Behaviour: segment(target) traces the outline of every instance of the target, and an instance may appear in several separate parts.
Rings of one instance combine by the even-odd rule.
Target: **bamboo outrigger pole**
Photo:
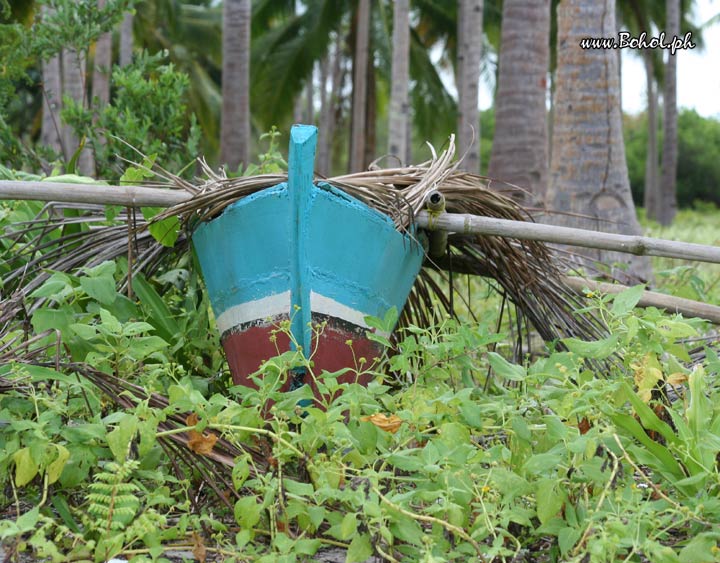
[[[490,235],[615,251],[638,255],[656,256],[720,264],[720,247],[645,237],[623,235],[580,229],[462,214],[442,213],[436,216],[422,210],[416,217],[417,226],[431,230],[441,230],[457,233]],[[168,207],[191,199],[192,195],[182,190],[133,186],[110,186],[106,185],[16,181],[0,181],[0,199],[54,201],[94,204],[109,204],[133,207]]]
[[[632,236],[528,222],[501,219],[471,215],[446,213],[434,217],[422,210],[415,218],[418,226],[432,230],[444,230],[464,234],[481,234],[539,241],[613,251],[638,255],[657,256],[714,263],[720,263],[720,247],[639,236]]]

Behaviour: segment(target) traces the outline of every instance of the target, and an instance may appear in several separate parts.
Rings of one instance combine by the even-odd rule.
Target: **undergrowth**
[[[167,549],[190,549],[199,560],[304,561],[328,546],[346,548],[348,561],[362,561],[375,554],[389,561],[639,561],[697,563],[719,560],[720,480],[716,458],[720,449],[720,394],[717,383],[720,361],[711,349],[699,360],[692,339],[707,331],[707,323],[635,308],[639,287],[610,298],[598,296],[592,306],[611,326],[611,336],[595,343],[570,339],[551,345],[544,356],[522,364],[511,364],[507,334],[497,333],[495,318],[459,323],[449,318],[426,330],[411,326],[383,364],[375,366],[369,386],[337,383],[338,373],[314,373],[311,359],[289,351],[267,361],[254,377],[258,389],[231,386],[198,280],[186,263],[156,279],[135,278],[136,302],[114,290],[124,264],[109,262],[76,276],[56,273],[30,297],[37,305],[26,324],[4,334],[0,345],[25,332],[42,336],[31,345],[48,347],[31,362],[6,362],[0,369],[0,478],[2,482],[0,539],[9,553],[31,552],[36,559],[105,561],[114,556],[161,561]],[[313,406],[300,407],[310,396],[308,386],[282,395],[279,383],[299,362],[307,367],[325,396]],[[101,382],[134,382],[140,390],[111,392]],[[388,331],[394,318],[370,320],[381,331]],[[181,439],[180,455],[168,453],[170,439]],[[142,389],[167,397],[162,404]]]

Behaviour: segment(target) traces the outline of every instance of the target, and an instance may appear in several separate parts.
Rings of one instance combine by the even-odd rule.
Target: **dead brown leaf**
[[[400,427],[403,421],[396,415],[388,416],[382,413],[377,413],[373,415],[361,417],[361,421],[370,422],[379,428],[387,432],[396,433]]]
[[[213,433],[201,433],[191,429],[188,433],[189,438],[187,444],[189,449],[197,454],[206,456],[211,454],[214,446],[218,439],[217,435]],[[196,413],[191,413],[186,419],[187,426],[195,426],[198,422],[198,417]]]

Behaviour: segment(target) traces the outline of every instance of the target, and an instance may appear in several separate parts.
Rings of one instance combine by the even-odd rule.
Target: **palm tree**
[[[119,66],[127,66],[132,61],[133,45],[133,28],[134,18],[132,13],[128,12],[125,15],[121,24],[120,33]]]
[[[479,85],[483,30],[483,0],[459,0],[457,65],[458,69],[458,120],[457,143],[458,150],[461,155],[465,155],[463,166],[467,171],[477,173],[480,169],[479,139],[480,133],[479,111],[478,106]]]
[[[42,63],[43,87],[43,108],[41,134],[41,142],[60,155],[63,151],[60,130],[60,112],[62,101],[62,81],[60,55],[55,55]],[[46,13],[53,9],[47,5],[42,5],[42,12]]]
[[[403,163],[406,157],[408,138],[407,132],[409,117],[409,67],[410,43],[409,0],[395,0],[393,14],[392,56],[391,89],[390,110],[388,140],[388,152],[392,155],[396,155]]]
[[[83,107],[87,107],[86,86],[86,60],[83,53],[72,48],[65,48],[62,53],[62,94],[70,98]],[[64,124],[62,128],[63,145],[66,162],[70,162],[79,148],[81,140],[78,139],[71,125]],[[92,176],[95,172],[95,165],[93,155],[88,147],[84,147],[80,152],[77,161],[77,168],[82,175]]]
[[[542,202],[547,188],[548,150],[546,109],[547,77],[549,66],[550,3],[546,0],[505,0],[503,10],[498,83],[495,106],[495,132],[489,166],[488,176],[520,186],[533,194]]]
[[[106,32],[99,37],[96,43],[93,70],[92,89],[93,97],[98,99],[100,104],[104,105],[108,103],[110,99],[110,75],[112,63],[112,32]],[[104,7],[106,0],[98,0],[98,8],[101,9]]]
[[[647,49],[643,54],[646,76],[647,111],[648,129],[648,135],[644,189],[644,206],[648,217],[657,219],[658,209],[658,165],[657,142],[657,110],[658,100],[653,59],[653,54]]]
[[[368,86],[367,78],[370,50],[370,0],[359,0],[355,23],[355,39],[353,63],[353,83],[349,170],[352,172],[361,170],[365,168],[366,149]]]
[[[612,50],[590,49],[585,50],[580,47],[580,40],[586,37],[611,37],[616,35],[614,0],[564,0],[558,7],[557,66],[553,144],[550,178],[546,200],[549,208],[560,213],[552,219],[559,224],[630,234],[641,234],[631,195],[625,156],[619,100],[619,80],[616,55]],[[630,276],[647,279],[651,276],[650,261],[645,257],[634,257],[608,252],[590,251],[583,254],[604,264],[626,263]],[[613,269],[615,276],[623,277],[624,271]]]
[[[223,63],[222,86],[223,98],[221,128],[221,160],[234,170],[240,163],[249,164],[250,133],[250,109],[249,105],[250,83],[250,62],[251,0],[225,0],[223,14]]]
[[[659,194],[660,198],[657,208],[657,220],[663,225],[669,225],[674,218],[677,210],[676,183],[678,146],[677,141],[677,60],[675,55],[668,52],[665,68],[665,81],[663,97],[663,138],[662,171]],[[680,0],[666,0],[666,35],[668,42],[680,34]]]

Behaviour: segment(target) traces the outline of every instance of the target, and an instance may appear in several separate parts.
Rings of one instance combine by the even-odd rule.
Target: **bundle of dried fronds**
[[[592,339],[602,336],[606,332],[602,322],[590,314],[579,315],[574,311],[585,306],[582,299],[562,282],[561,270],[567,270],[568,264],[542,242],[520,241],[499,237],[450,235],[447,257],[426,261],[427,268],[491,277],[497,282],[503,294],[518,310],[517,318],[530,323],[546,341],[569,336]],[[510,198],[489,189],[485,178],[459,170],[455,155],[454,138],[450,137],[447,148],[438,155],[431,147],[433,159],[419,165],[392,169],[377,169],[325,179],[327,183],[347,193],[390,217],[399,229],[405,231],[412,225],[415,214],[425,208],[428,195],[436,189],[445,196],[447,212],[469,214],[523,221],[532,221],[531,215]],[[271,175],[242,178],[228,178],[223,174],[216,174],[203,162],[206,179],[194,188],[196,195],[190,200],[166,210],[157,219],[179,215],[189,227],[219,215],[226,206],[255,192],[286,180],[287,176]],[[410,323],[426,326],[437,320],[437,304],[443,308],[442,314],[454,314],[451,293],[424,270],[417,280],[401,318],[400,327]],[[173,183],[174,187],[183,188],[183,183]],[[518,330],[518,338],[525,331]]]
[[[109,260],[127,257],[135,269],[150,274],[176,251],[182,251],[186,246],[186,238],[181,234],[174,249],[169,249],[159,244],[147,230],[147,223],[141,214],[131,210],[121,209],[113,221],[108,221],[105,206],[53,202],[44,206],[33,219],[16,223],[12,230],[8,230],[0,236],[4,248],[0,260],[0,266],[3,270],[2,289],[5,294],[14,294],[15,302],[22,302],[22,297],[29,295],[46,281],[54,272],[81,273],[84,268],[91,268]],[[38,299],[29,306],[28,313],[32,313],[43,301]]]
[[[28,295],[48,278],[52,271],[77,272],[107,260],[127,255],[130,273],[141,271],[148,274],[186,249],[194,226],[218,215],[231,203],[286,180],[287,175],[275,174],[233,178],[214,172],[201,160],[204,179],[192,183],[161,170],[158,174],[166,186],[188,192],[192,198],[157,215],[155,221],[171,216],[180,216],[184,229],[173,249],[165,248],[153,239],[142,216],[125,209],[109,224],[102,207],[50,204],[34,219],[18,225],[16,229],[0,237],[5,242],[4,291]],[[426,326],[437,320],[439,314],[453,314],[453,291],[429,272],[433,269],[487,276],[494,279],[502,295],[517,308],[518,328],[531,324],[546,341],[571,336],[594,339],[604,335],[605,327],[591,314],[574,312],[584,306],[582,298],[563,284],[561,272],[566,263],[542,243],[486,236],[467,236],[450,234],[447,255],[437,260],[427,260],[401,316],[400,327],[410,322]],[[427,195],[435,189],[445,196],[447,211],[526,221],[532,220],[529,213],[508,197],[489,189],[484,178],[458,170],[454,157],[454,144],[452,136],[446,149],[425,163],[410,167],[369,171],[319,180],[340,189],[390,217],[399,230],[412,232],[413,216],[425,207]]]

